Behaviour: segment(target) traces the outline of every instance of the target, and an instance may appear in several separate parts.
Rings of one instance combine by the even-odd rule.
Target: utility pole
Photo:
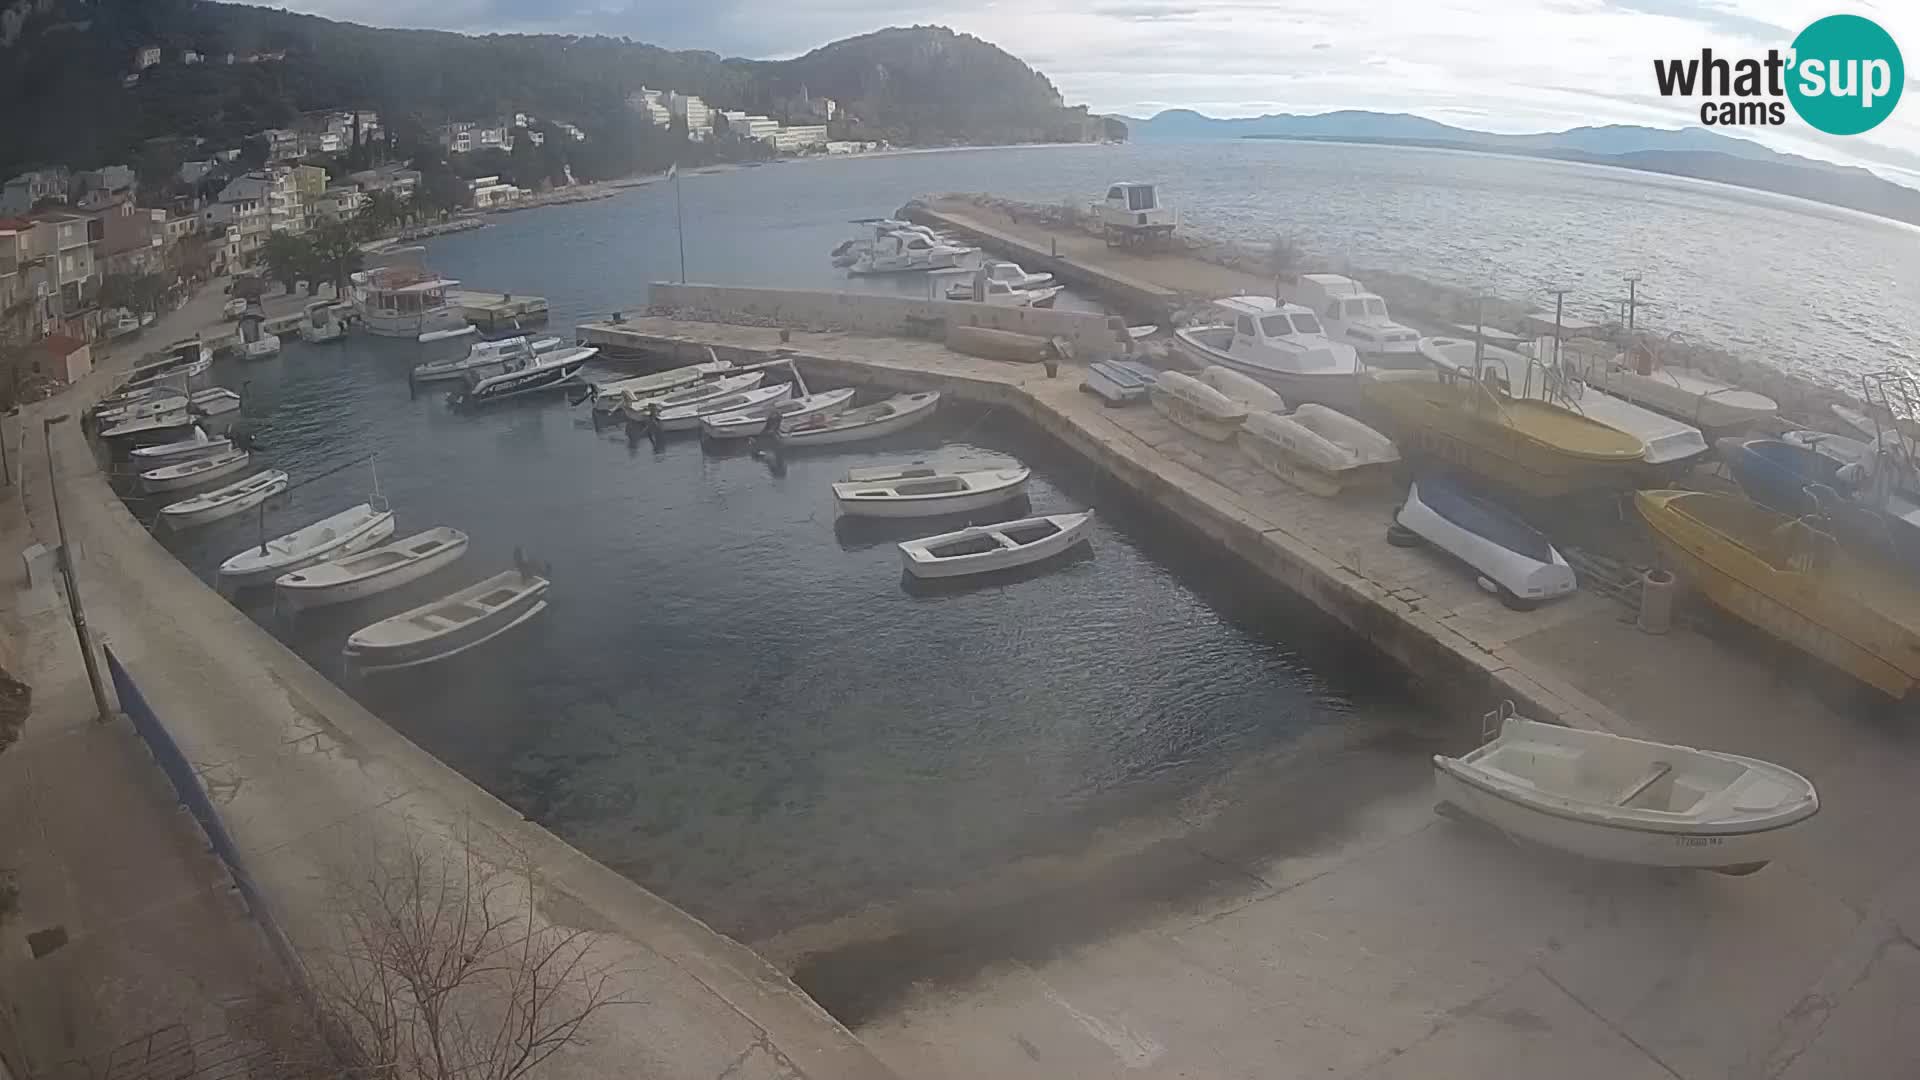
[[[1627,303],[1626,316],[1627,330],[1630,336],[1635,331],[1635,319],[1637,304],[1637,285],[1641,278],[1637,273],[1625,278],[1629,288]]]
[[[1555,297],[1554,342],[1554,363],[1559,364],[1562,354],[1562,325],[1564,296],[1571,290],[1560,288],[1545,290]]]
[[[43,436],[47,460],[52,505],[54,509],[59,543],[57,563],[69,601],[71,614],[97,711],[97,722],[107,722],[113,715],[101,678],[73,569],[69,542],[65,532],[58,494],[58,482],[51,445],[51,432],[54,426],[71,419],[71,414],[63,414],[43,420]]]

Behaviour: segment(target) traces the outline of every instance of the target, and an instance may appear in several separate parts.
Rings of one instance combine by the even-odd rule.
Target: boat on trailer
[[[1061,553],[1086,539],[1094,513],[1090,510],[1077,514],[1044,515],[990,525],[973,526],[934,536],[899,543],[906,571],[915,578],[946,578],[1011,569],[1035,563]]]
[[[395,541],[283,574],[275,580],[276,596],[293,612],[367,598],[419,580],[459,560],[469,548],[469,537],[458,529],[438,527]]]
[[[1025,494],[1032,470],[1020,465],[984,470],[949,470],[928,466],[913,465],[852,470],[845,481],[831,485],[838,512],[850,516],[880,518],[904,518],[936,516],[980,510]]]
[[[546,578],[511,569],[449,595],[359,629],[349,637],[342,654],[361,673],[409,668],[444,660],[477,647],[529,621],[546,609],[550,583]]]
[[[1444,815],[1455,811],[1492,825],[1502,833],[1587,858],[1652,867],[1710,870],[1732,875],[1752,874],[1783,852],[1790,830],[1819,811],[1819,796],[1810,780],[1786,767],[1748,757],[1538,722],[1515,715],[1510,702],[1488,717],[1498,721],[1497,735],[1460,759],[1437,754],[1433,760],[1437,808]]]
[[[371,503],[361,503],[282,536],[249,547],[222,562],[218,571],[219,580],[228,585],[243,586],[269,581],[287,572],[340,555],[361,551],[390,538],[394,530],[394,513]]]

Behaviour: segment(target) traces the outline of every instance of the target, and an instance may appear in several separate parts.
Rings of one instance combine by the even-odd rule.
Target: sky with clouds
[[[1779,149],[1871,168],[1920,187],[1920,68],[1920,0],[1835,3],[1831,0],[1136,0],[982,0],[959,4],[912,0],[703,0],[263,0],[278,6],[367,24],[484,32],[539,32],[623,35],[665,46],[768,59],[795,55],[828,41],[890,25],[938,23],[991,40],[1047,74],[1068,100],[1104,112],[1146,116],[1163,108],[1186,107],[1222,117],[1353,108],[1411,112],[1462,126],[1505,132],[1554,130],[1582,124],[1631,123],[1670,127],[1698,124],[1697,106],[1661,99],[1654,90],[1652,58],[1696,55],[1703,45],[1736,57],[1787,47],[1800,29],[1821,16],[1847,11],[1875,19],[1907,48],[1906,97],[1889,120],[1865,135],[1831,138],[1793,119],[1785,128],[1742,128],[1738,133]]]

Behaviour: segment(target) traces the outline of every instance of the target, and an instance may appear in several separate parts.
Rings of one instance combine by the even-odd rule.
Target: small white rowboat
[[[223,583],[240,586],[266,582],[282,574],[340,555],[361,551],[388,539],[395,529],[391,511],[375,511],[369,503],[362,503],[262,544],[252,545],[224,561],[219,568],[219,578]]]
[[[754,371],[725,377],[660,394],[646,395],[627,394],[620,408],[626,418],[637,422],[648,419],[652,413],[699,403],[723,396],[738,393],[757,387],[765,377],[765,371]]]
[[[974,526],[941,535],[899,543],[907,572],[917,578],[944,578],[1010,569],[1034,563],[1062,552],[1084,540],[1094,514],[1091,510],[1078,514],[1049,515],[984,526]]]
[[[1288,406],[1280,394],[1251,377],[1219,365],[1209,365],[1197,375],[1198,380],[1250,411],[1263,410],[1278,414],[1287,412]]]
[[[854,388],[843,388],[789,399],[777,403],[768,411],[721,413],[703,417],[701,422],[704,436],[716,439],[730,439],[747,438],[764,432],[771,417],[778,414],[783,424],[802,422],[814,416],[832,416],[844,410],[855,395]]]
[[[220,415],[240,409],[242,404],[241,396],[236,392],[223,387],[214,387],[194,392],[190,397],[190,411],[206,416]]]
[[[660,410],[655,422],[663,432],[699,429],[705,416],[729,413],[744,417],[764,419],[767,412],[790,396],[794,388],[790,382],[769,387],[764,386],[692,404]]]
[[[715,360],[685,366],[655,373],[594,384],[593,408],[600,412],[616,412],[631,398],[644,398],[668,393],[732,371],[735,366],[732,362]]]
[[[148,462],[175,460],[220,453],[231,448],[231,439],[224,437],[211,439],[204,430],[196,426],[188,438],[130,450],[131,457]]]
[[[1789,829],[1818,810],[1817,792],[1808,780],[1787,768],[1750,758],[1541,723],[1514,716],[1507,705],[1496,738],[1462,758],[1434,756],[1435,781],[1440,811],[1456,810],[1489,823],[1505,833],[1589,858],[1648,866],[1705,869],[1736,875],[1757,871],[1779,852]]]
[[[428,603],[360,629],[349,637],[342,654],[362,672],[401,669],[446,659],[476,647],[524,623],[545,610],[550,583],[546,578],[510,570]]]
[[[905,518],[971,512],[1017,497],[1026,491],[1031,470],[1023,466],[987,470],[951,471],[922,466],[909,466],[875,475],[880,470],[858,470],[859,476],[850,473],[847,481],[831,485],[838,510],[845,515],[880,518]]]
[[[468,549],[469,537],[462,531],[440,526],[409,537],[282,575],[275,582],[277,593],[289,610],[299,611],[366,598],[417,581],[460,559]]]
[[[1232,438],[1247,416],[1247,408],[1211,387],[1183,373],[1168,371],[1160,374],[1149,391],[1149,398],[1155,409],[1178,426],[1209,440],[1222,441]]]
[[[831,417],[817,417],[783,426],[780,435],[783,446],[804,447],[838,444],[876,438],[904,430],[932,416],[939,403],[939,392],[921,392],[900,395],[872,404],[845,410]]]
[[[203,524],[235,515],[257,506],[271,496],[286,491],[289,481],[288,474],[279,470],[265,470],[234,483],[166,506],[159,513],[158,520],[176,529]]]
[[[1387,479],[1400,456],[1390,439],[1365,424],[1328,407],[1310,403],[1301,405],[1290,417],[1263,411],[1252,411],[1235,437],[1241,450],[1268,471],[1313,494],[1330,497],[1344,489]]]
[[[230,449],[222,453],[146,470],[140,474],[143,489],[150,493],[170,491],[189,487],[241,472],[248,464],[251,456],[247,451]]]

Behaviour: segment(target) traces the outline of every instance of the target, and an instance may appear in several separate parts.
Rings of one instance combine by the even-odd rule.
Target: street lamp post
[[[58,483],[51,446],[51,431],[54,426],[71,418],[71,414],[64,414],[43,420],[43,437],[47,458],[51,499],[55,514],[59,545],[57,562],[69,601],[71,614],[97,711],[97,721],[104,722],[113,716],[100,674],[74,573],[58,495]]]

